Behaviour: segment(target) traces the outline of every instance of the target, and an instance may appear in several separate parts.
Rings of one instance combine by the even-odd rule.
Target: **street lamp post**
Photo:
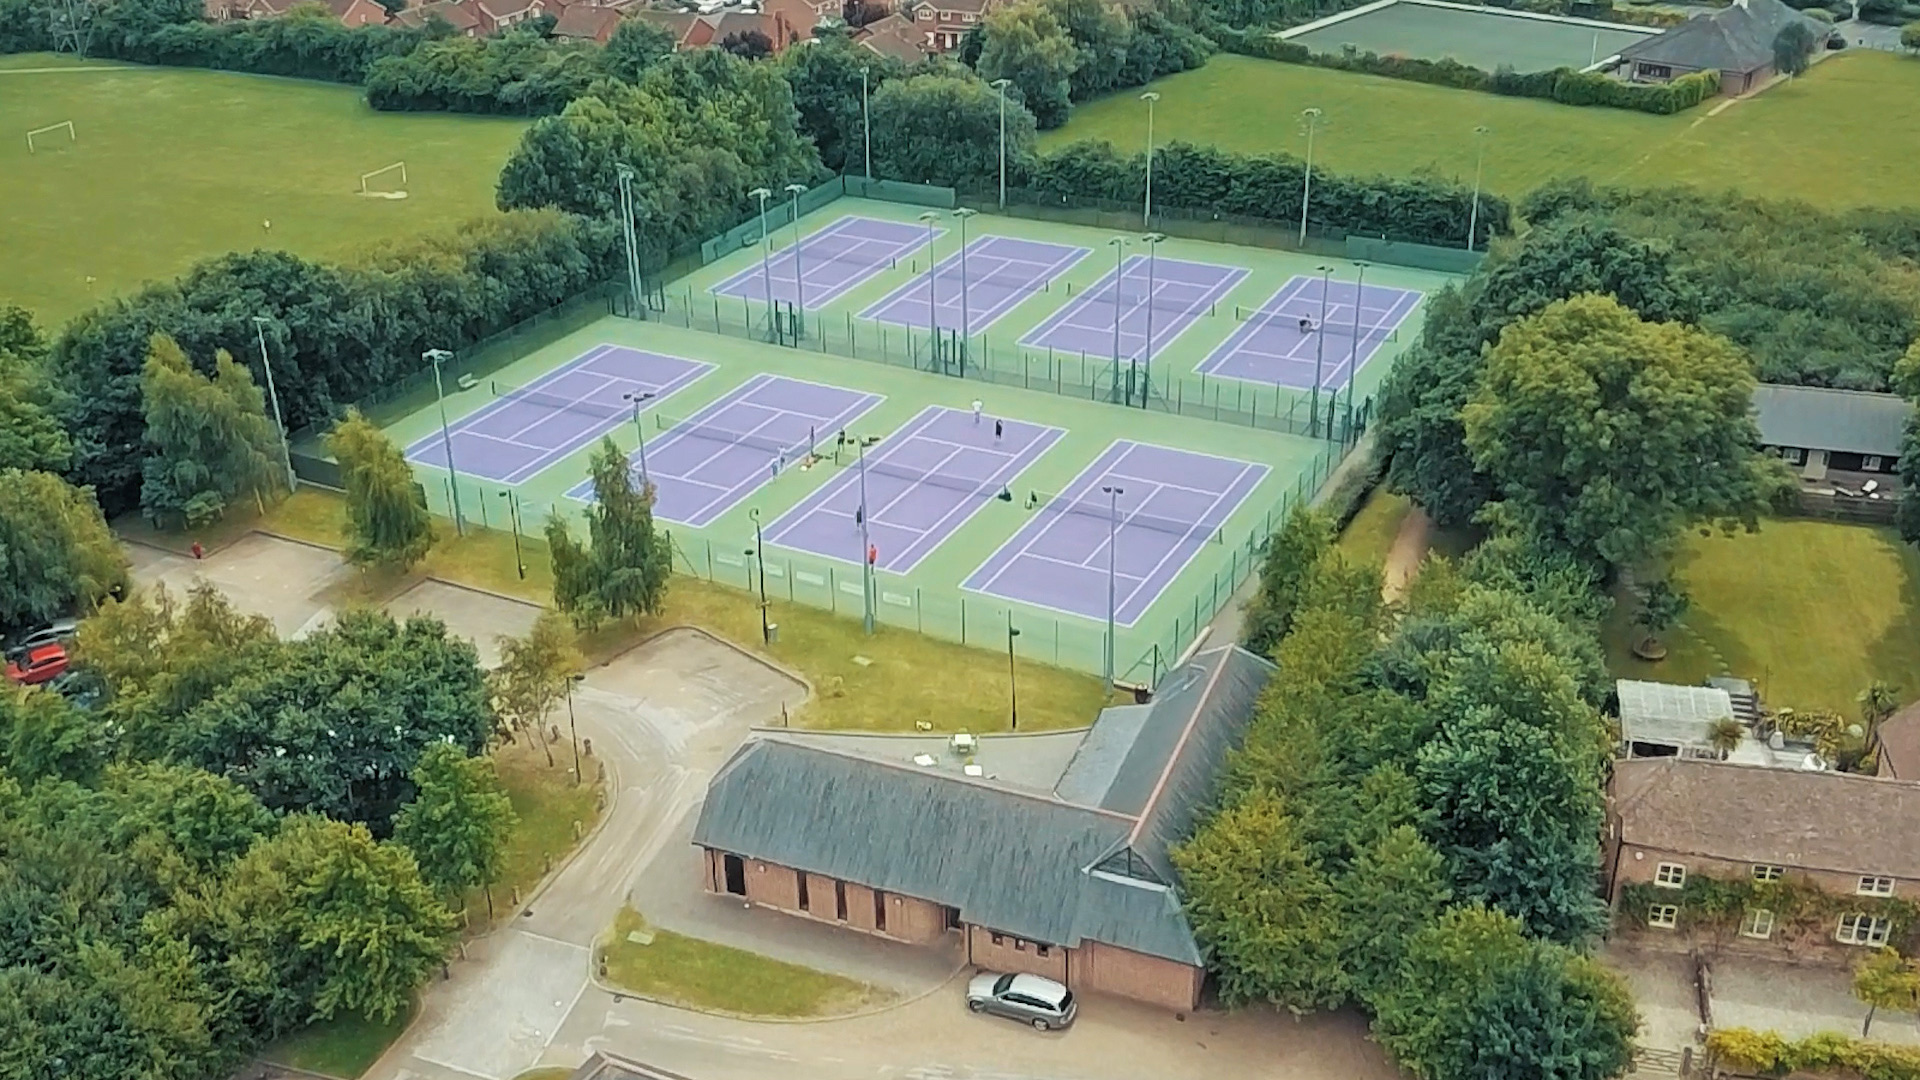
[[[872,551],[869,530],[866,476],[864,460],[864,451],[871,439],[862,436],[857,443],[860,494],[858,516],[861,540],[860,563],[863,574],[863,622],[865,633],[872,635],[875,629],[873,562],[869,555]]]
[[[643,310],[637,242],[634,221],[631,185],[636,173],[633,167],[623,162],[616,165],[618,180],[622,230],[624,241],[633,317],[640,318]]]
[[[758,199],[760,206],[760,219],[762,227],[763,280],[765,287],[765,294],[770,340],[777,332],[777,324],[774,313],[770,271],[770,243],[767,214],[767,201],[772,193],[767,187],[753,189],[749,194]]]
[[[1145,197],[1143,217],[1143,228],[1151,228],[1152,206],[1152,190],[1154,155],[1153,121],[1154,117],[1154,105],[1160,98],[1159,92],[1149,91],[1140,95],[1141,100],[1147,102],[1148,109],[1146,163],[1145,174]]]
[[[804,185],[795,183],[784,186],[791,198],[793,231],[794,235],[793,258],[796,298],[794,311],[795,327],[794,336],[797,342],[805,333],[804,290],[802,270],[800,261],[801,253],[801,236],[798,223],[799,214],[798,196],[807,189]]]
[[[757,562],[759,575],[760,611],[764,644],[771,645],[771,629],[768,617],[768,601],[766,587],[764,557],[764,550],[759,509],[755,507],[749,509],[749,516],[753,523],[755,532],[755,547],[753,553]]]
[[[1303,199],[1299,235],[1299,244],[1304,247],[1308,224],[1308,213],[1311,191],[1311,172],[1313,159],[1314,139],[1317,124],[1323,113],[1319,107],[1310,107],[1301,112],[1307,126],[1307,149],[1303,179]]]
[[[297,479],[291,459],[289,434],[279,400],[264,339],[263,325],[269,320],[265,317],[255,315],[252,319],[255,326],[258,345],[264,374],[275,416],[275,420],[280,432],[283,450],[283,457],[290,493],[297,489]]]
[[[870,186],[872,179],[869,96],[869,67],[863,65],[861,69],[862,87],[862,110],[865,177]],[[870,191],[863,194],[871,195]]]
[[[631,403],[633,407],[632,418],[638,442],[638,462],[643,487],[651,482],[646,461],[646,444],[644,436],[644,428],[640,418],[643,403],[656,397],[655,392],[634,393],[630,392],[623,394],[623,399]]]
[[[1312,414],[1309,434],[1318,436],[1320,417],[1318,406],[1319,396],[1323,374],[1324,345],[1326,334],[1326,321],[1328,316],[1331,267],[1324,265],[1316,268],[1323,275],[1320,317],[1315,327],[1316,348],[1315,353],[1315,379],[1310,398]]]
[[[1018,732],[1017,680],[1015,658],[1015,640],[1022,632],[1013,625],[1011,609],[1007,615],[1010,700],[1010,730]]]
[[[1480,196],[1486,139],[1491,132],[1489,127],[1483,125],[1473,128],[1476,139],[1476,165],[1469,227],[1466,246],[1469,253],[1475,249],[1478,213],[1480,206]]]
[[[1145,235],[1142,239],[1148,247],[1148,280],[1144,376],[1137,381],[1141,407],[1146,409],[1151,377],[1151,368],[1154,344],[1153,316],[1156,285],[1156,253],[1158,244],[1166,238],[1164,234],[1153,232]]]
[[[432,364],[434,375],[437,401],[440,415],[449,481],[450,500],[457,536],[464,536],[463,518],[460,503],[458,479],[445,404],[442,370],[442,362],[452,358],[452,353],[443,349],[428,349],[423,354],[423,358]]]
[[[1109,536],[1107,627],[1103,666],[1105,681],[1110,686],[1113,681],[1115,670],[1116,598],[1115,576],[1116,570],[1115,551],[1118,519],[1117,499],[1126,492],[1121,486],[1105,485],[1101,490],[1110,497]]]
[[[929,329],[930,365],[938,360],[939,354],[937,321],[936,317],[937,307],[935,284],[935,266],[934,245],[936,233],[935,224],[939,216],[936,211],[926,211],[919,215],[919,219],[927,225],[928,234],[927,247],[927,256],[929,263],[927,274],[927,288],[929,303]]]
[[[1006,91],[1011,81],[1005,77],[993,81],[990,85],[995,88],[999,95],[999,208],[1004,212],[1006,205]]]
[[[962,207],[952,212],[959,221],[960,245],[959,255],[962,317],[960,330],[959,375],[964,379],[969,348],[970,324],[967,266],[967,220],[978,213],[974,209]]]
[[[1112,291],[1114,314],[1113,323],[1112,366],[1110,401],[1118,404],[1121,400],[1120,370],[1122,307],[1122,290],[1125,250],[1131,241],[1124,237],[1113,237],[1108,242],[1116,251],[1116,274]]]
[[[1353,428],[1352,424],[1354,387],[1357,381],[1358,353],[1362,330],[1361,323],[1361,309],[1364,298],[1364,274],[1367,267],[1365,263],[1356,263],[1357,271],[1353,343],[1347,376],[1347,406],[1346,413],[1348,424],[1346,435],[1350,441],[1353,437]]]
[[[574,687],[583,682],[586,677],[584,673],[576,673],[569,676],[567,687],[567,697],[569,714],[570,736],[574,760],[574,783],[576,787],[581,781],[581,767],[577,723],[573,702]]]
[[[512,490],[508,489],[497,493],[508,502],[510,525],[513,537],[517,575],[520,580],[526,580],[526,567],[522,553],[520,531],[520,522],[516,498]]]

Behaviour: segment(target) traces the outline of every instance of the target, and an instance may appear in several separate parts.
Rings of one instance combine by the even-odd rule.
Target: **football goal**
[[[68,120],[27,131],[26,138],[30,154],[37,153],[38,148],[50,138],[57,142],[57,133],[64,131],[69,137],[68,145],[77,141],[73,123]],[[36,138],[41,142],[36,144]]]
[[[408,181],[406,164],[402,161],[360,175],[360,195],[369,198],[403,199],[408,197],[407,187]],[[392,186],[394,173],[398,178],[398,187]]]

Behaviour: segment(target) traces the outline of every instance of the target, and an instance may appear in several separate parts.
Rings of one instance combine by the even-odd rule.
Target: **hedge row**
[[[1761,1032],[1746,1028],[1729,1028],[1712,1031],[1707,1037],[1707,1050],[1721,1063],[1764,1076],[1784,1076],[1803,1073],[1830,1074],[1874,1080],[1920,1080],[1920,1047],[1854,1039],[1838,1033],[1823,1032],[1793,1042],[1772,1031]]]
[[[1222,50],[1273,60],[1383,76],[1462,89],[1544,99],[1575,106],[1603,106],[1666,115],[1684,111],[1718,94],[1719,72],[1709,71],[1680,77],[1667,84],[1633,84],[1596,73],[1583,73],[1567,68],[1521,74],[1505,67],[1490,72],[1448,59],[1433,60],[1380,56],[1370,52],[1316,53],[1305,46],[1283,40],[1266,31],[1216,30],[1213,35]]]

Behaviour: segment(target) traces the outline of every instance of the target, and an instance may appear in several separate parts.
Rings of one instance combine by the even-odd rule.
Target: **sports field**
[[[600,438],[611,435],[654,488],[682,570],[756,589],[762,555],[769,595],[859,615],[866,599],[862,562],[872,565],[879,621],[1002,649],[1011,623],[1022,656],[1099,672],[1109,603],[1116,618],[1118,677],[1151,680],[1153,647],[1168,661],[1241,581],[1285,506],[1317,485],[1339,453],[1327,440],[1286,432],[1290,410],[1300,431],[1316,373],[1328,403],[1352,390],[1362,403],[1417,327],[1421,299],[1448,279],[1436,273],[1373,266],[1362,287],[1351,264],[1335,265],[1330,288],[1305,255],[1173,239],[1134,255],[1099,230],[984,215],[968,218],[964,261],[954,213],[846,197],[760,244],[753,243],[666,287],[666,317],[649,322],[606,318],[449,396],[447,435],[431,407],[391,424],[439,510],[448,504],[447,443],[450,438],[465,518],[499,528],[515,507],[529,533],[554,509],[573,515],[588,506],[587,457]],[[1150,392],[1131,407],[1108,400],[1116,351],[1129,383]],[[763,340],[797,329],[838,356]],[[957,331],[972,328],[964,364]],[[1176,412],[1234,415],[1237,424]]]
[[[1920,186],[1912,183],[1914,146],[1920,146],[1920,60],[1863,48],[1829,56],[1797,80],[1725,107],[1715,101],[1671,118],[1617,109],[1570,106],[1231,55],[1214,56],[1205,67],[1157,81],[1156,140],[1181,140],[1243,152],[1305,152],[1297,124],[1249,117],[1245,102],[1262,102],[1262,117],[1294,116],[1309,105],[1325,110],[1315,143],[1315,160],[1339,171],[1404,175],[1424,168],[1470,181],[1475,166],[1474,126],[1490,126],[1484,175],[1488,188],[1517,198],[1548,179],[1584,175],[1598,183],[1642,186],[1681,183],[1766,197],[1797,198],[1825,207],[1920,205]],[[1130,93],[1076,106],[1069,123],[1043,137],[1043,149],[1082,139],[1105,139],[1127,149],[1145,146],[1146,108]]]
[[[1560,67],[1584,68],[1658,32],[1653,29],[1492,9],[1464,10],[1458,6],[1399,0],[1393,3],[1334,16],[1282,34],[1289,41],[1317,52],[1339,53],[1349,48],[1363,53],[1434,60],[1447,59],[1490,71],[1504,65],[1520,72],[1544,71]]]
[[[212,71],[120,65],[30,53],[0,59],[0,261],[0,299],[24,305],[52,327],[100,300],[179,274],[200,258],[268,246],[314,257],[351,252],[378,240],[438,229],[492,210],[494,180],[525,124],[515,119],[372,112],[356,87]],[[410,197],[394,200],[358,196],[360,174],[405,160]],[[68,119],[74,123],[75,142],[36,140],[40,152],[28,155],[24,132]]]

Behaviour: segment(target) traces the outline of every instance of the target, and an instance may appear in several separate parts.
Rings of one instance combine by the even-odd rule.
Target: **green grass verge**
[[[564,1067],[542,1067],[526,1071],[517,1076],[512,1080],[567,1080],[575,1070]]]
[[[769,647],[761,643],[758,609],[748,592],[678,575],[670,588],[667,609],[661,616],[605,629],[583,642],[590,656],[604,658],[669,625],[696,625],[799,672],[812,683],[816,694],[793,718],[794,723],[817,728],[912,731],[916,721],[931,722],[937,730],[998,731],[1008,728],[1005,653],[957,645],[902,629],[881,626],[872,637],[863,635],[859,621],[799,603],[775,601],[771,612],[782,628],[780,640]],[[418,570],[446,579],[542,603],[551,600],[552,578],[545,543],[523,539],[520,547],[529,571],[524,582],[516,576],[513,537],[500,531],[470,529],[464,538],[455,538],[450,522],[436,521],[441,538]],[[1109,699],[1098,677],[1022,659],[1018,671],[1022,731],[1085,726]],[[337,496],[309,487],[272,509],[260,524],[274,531],[330,546],[340,546],[343,504]],[[393,594],[412,580],[371,574],[363,582],[369,599]]]
[[[1305,153],[1304,137],[1291,118],[1310,105],[1325,111],[1315,144],[1316,162],[1344,172],[1403,174],[1425,169],[1471,181],[1475,166],[1474,126],[1489,126],[1484,182],[1492,190],[1516,197],[1555,177],[1586,176],[1602,183],[1642,186],[1677,183],[1841,206],[1920,204],[1920,187],[1909,182],[1914,147],[1920,144],[1920,61],[1864,48],[1830,57],[1801,78],[1723,108],[1717,99],[1678,116],[1663,117],[1623,110],[1569,106],[1230,55],[1215,56],[1205,67],[1158,81],[1154,137],[1251,152]],[[1132,149],[1145,144],[1146,109],[1130,91],[1077,107],[1070,122],[1042,140],[1045,147],[1090,137]],[[1259,102],[1269,121],[1249,114],[1249,102]]]
[[[599,950],[607,982],[640,995],[689,1007],[755,1016],[797,1018],[842,1013],[886,1000],[888,993],[863,983],[723,945],[648,927],[640,913],[624,908]],[[639,944],[627,936],[635,932],[652,934],[650,944]]]
[[[1383,565],[1403,522],[1412,508],[1411,501],[1405,496],[1392,493],[1381,487],[1376,487],[1338,537],[1336,547],[1349,562],[1358,565]]]
[[[595,824],[600,813],[593,762],[582,759],[587,782],[576,785],[571,781],[572,749],[565,741],[553,747],[554,766],[548,767],[545,754],[526,737],[517,744],[501,747],[494,755],[496,767],[519,820],[506,846],[502,878],[492,887],[494,923],[504,922],[512,916],[511,896],[516,888],[524,899],[552,866],[557,864]],[[483,930],[487,897],[477,889],[466,899],[475,930]]]
[[[1618,603],[1604,630],[1609,660],[1617,676],[1694,683],[1722,669],[1756,683],[1770,707],[1822,708],[1856,716],[1855,695],[1873,679],[1887,680],[1909,698],[1920,689],[1920,555],[1891,530],[1800,519],[1765,521],[1757,534],[1689,536],[1672,569],[1676,580],[1692,597],[1680,629],[1662,636],[1673,653],[1659,664],[1639,661],[1629,654],[1631,602]]]
[[[387,1022],[377,1022],[355,1014],[344,1014],[327,1021],[321,1021],[292,1033],[273,1043],[260,1056],[269,1062],[349,1080],[354,1080],[366,1071],[402,1033],[413,1016],[410,1010]]]
[[[50,328],[106,298],[179,274],[202,257],[266,247],[312,256],[341,256],[381,240],[442,228],[493,210],[493,188],[500,169],[526,124],[522,120],[427,113],[376,113],[366,105],[357,87],[193,69],[130,66],[34,54],[10,57],[0,69],[0,129],[14,134],[0,148],[0,203],[10,208],[0,226],[0,297],[27,307]],[[359,196],[359,175],[401,161],[407,164],[410,198],[393,201]],[[29,156],[22,132],[71,119],[77,139],[67,146],[55,141]]]

